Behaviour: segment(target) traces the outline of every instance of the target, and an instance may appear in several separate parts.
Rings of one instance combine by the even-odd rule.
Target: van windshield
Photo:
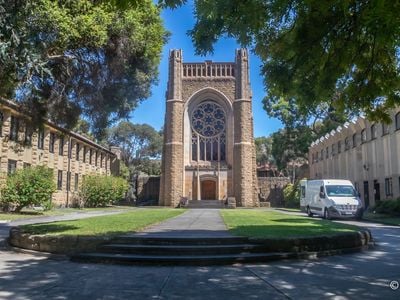
[[[326,191],[328,196],[333,197],[355,197],[357,194],[353,186],[347,185],[327,185],[326,187],[325,185]]]

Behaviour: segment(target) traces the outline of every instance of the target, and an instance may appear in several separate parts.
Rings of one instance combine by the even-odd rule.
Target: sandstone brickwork
[[[30,166],[43,165],[52,169],[54,173],[54,179],[57,186],[57,190],[53,195],[53,204],[56,206],[70,206],[75,205],[78,199],[79,189],[85,175],[90,174],[116,174],[119,170],[119,157],[118,153],[119,149],[114,147],[113,151],[98,144],[83,136],[59,127],[49,122],[44,123],[43,135],[37,130],[30,132],[28,122],[29,116],[22,114],[20,108],[14,103],[5,99],[0,99],[0,171],[4,180],[5,176],[16,169],[21,169]],[[18,131],[16,138],[13,137],[12,128]],[[43,136],[43,143],[38,142],[41,136]],[[92,158],[89,157],[92,152]]]
[[[285,206],[284,205],[283,189],[290,183],[290,177],[258,177],[258,195],[261,206],[281,207]],[[269,205],[265,205],[266,202]]]
[[[176,207],[182,197],[195,200],[200,200],[204,197],[215,197],[215,200],[222,200],[227,201],[228,197],[235,198],[236,205],[249,207],[258,206],[258,195],[253,131],[252,98],[249,77],[248,54],[246,49],[238,49],[235,54],[235,61],[223,63],[208,61],[197,63],[183,63],[182,50],[170,50],[168,89],[166,93],[166,106],[162,170],[159,203],[161,205]],[[216,137],[203,136],[193,131],[192,114],[199,105],[206,103],[215,103],[223,110],[224,132]]]
[[[346,179],[352,182],[361,195],[365,208],[376,205],[379,201],[397,199],[400,195],[400,107],[395,107],[390,112],[391,124],[376,123],[361,116],[340,126],[313,142],[309,148],[309,179]]]

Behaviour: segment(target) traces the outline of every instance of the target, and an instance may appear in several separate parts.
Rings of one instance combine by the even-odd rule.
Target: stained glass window
[[[200,103],[194,110],[191,115],[192,137],[192,160],[213,161],[225,161],[225,129],[226,119],[224,110],[220,105],[213,101],[208,100]]]

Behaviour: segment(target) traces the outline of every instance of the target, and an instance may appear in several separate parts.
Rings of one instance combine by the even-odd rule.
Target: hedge
[[[126,180],[120,177],[109,176],[101,175],[89,175],[84,178],[81,189],[80,193],[83,203],[85,207],[94,207],[105,206],[113,203],[123,199],[127,191],[129,186]]]
[[[8,176],[4,185],[1,190],[1,206],[7,210],[13,210],[18,213],[24,207],[32,205],[41,206],[45,209],[51,209],[51,199],[52,195],[55,191],[55,186],[52,169],[42,166],[35,166],[17,170],[16,172]]]
[[[377,202],[375,206],[372,210],[376,212],[377,213],[387,214],[395,216],[400,216],[400,198],[395,199],[397,200],[386,200]]]
[[[298,182],[294,185],[290,183],[283,189],[284,203],[285,207],[290,208],[299,208],[300,206],[300,194],[298,186]]]

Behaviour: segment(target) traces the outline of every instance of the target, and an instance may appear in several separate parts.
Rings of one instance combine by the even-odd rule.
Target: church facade
[[[171,50],[169,60],[169,77],[166,95],[166,105],[162,170],[159,205],[177,207],[182,197],[192,200],[210,200],[223,201],[230,197],[234,197],[237,206],[249,207],[258,206],[256,167],[256,159],[253,132],[252,97],[250,86],[248,53],[246,49],[237,49],[234,62],[217,62],[207,61],[199,63],[183,63],[182,50]]]

